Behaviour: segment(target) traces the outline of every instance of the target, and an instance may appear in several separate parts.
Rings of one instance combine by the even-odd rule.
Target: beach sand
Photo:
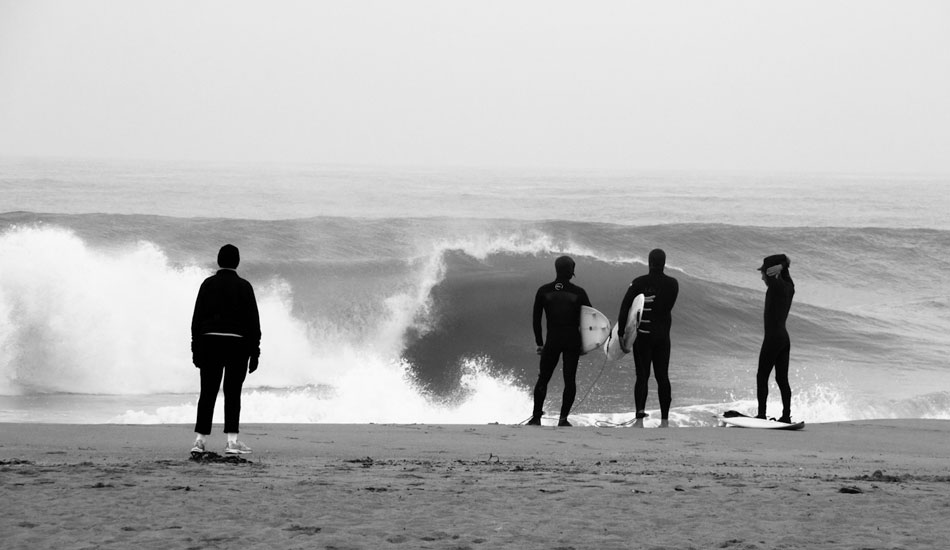
[[[66,425],[0,424],[0,489],[3,503],[1,548],[407,548],[470,549],[512,548],[579,549],[628,548],[853,548],[857,549],[944,548],[950,539],[950,420],[882,420],[807,425],[801,432],[708,427],[657,429],[483,425],[245,425],[240,437],[254,449],[245,463],[191,461],[192,427],[181,425]],[[223,452],[224,437],[217,425],[207,450]]]

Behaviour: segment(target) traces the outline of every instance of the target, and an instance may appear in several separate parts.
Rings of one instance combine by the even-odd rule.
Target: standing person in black
[[[644,295],[645,306],[636,338],[633,345],[633,352],[636,375],[635,389],[636,419],[634,426],[643,428],[643,419],[647,416],[645,410],[648,392],[648,383],[652,366],[657,382],[661,413],[661,427],[669,427],[668,418],[671,401],[671,386],[668,373],[671,348],[670,334],[671,322],[671,312],[677,299],[679,287],[676,279],[665,274],[666,253],[660,249],[654,249],[648,254],[649,273],[633,280],[625,295],[620,308],[618,324],[618,336],[623,342],[625,325],[630,308],[635,297],[640,294]]]
[[[569,256],[561,256],[555,260],[556,280],[541,286],[536,293],[533,311],[533,326],[540,362],[540,372],[534,391],[534,404],[532,417],[527,424],[541,426],[542,410],[547,391],[547,387],[560,357],[563,356],[563,367],[564,389],[558,426],[569,427],[568,416],[576,395],[576,373],[581,349],[580,322],[581,306],[592,306],[584,289],[569,282],[574,277],[575,263]],[[542,312],[547,319],[547,341],[542,338]]]
[[[790,260],[784,253],[765,257],[759,270],[767,287],[764,312],[764,337],[758,362],[757,381],[758,418],[766,418],[766,410],[769,380],[773,367],[775,371],[775,378],[780,390],[783,407],[780,422],[791,423],[790,407],[791,397],[791,387],[788,379],[790,350],[790,339],[786,327],[786,323],[795,291],[795,286],[789,271]]]
[[[240,261],[239,250],[228,243],[220,249],[218,256],[219,271],[203,281],[198,293],[191,326],[193,363],[200,370],[201,390],[197,406],[197,418],[195,428],[197,439],[191,452],[205,452],[205,439],[210,433],[215,402],[223,377],[224,385],[224,431],[228,438],[225,454],[243,454],[252,452],[247,445],[238,440],[242,386],[248,372],[253,373],[258,367],[261,333],[259,314],[252,285],[237,275],[236,269]]]

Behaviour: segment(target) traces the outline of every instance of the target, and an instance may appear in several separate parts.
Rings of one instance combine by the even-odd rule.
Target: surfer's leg
[[[566,420],[569,414],[576,396],[576,375],[579,359],[579,354],[575,352],[565,351],[563,354],[563,361],[562,365],[564,382],[564,386],[560,416],[560,419]]]
[[[657,382],[659,399],[661,412],[661,420],[667,420],[672,399],[671,396],[671,385],[669,377],[669,366],[671,345],[669,337],[659,342],[655,342],[652,353],[652,360],[653,372]]]
[[[243,383],[246,379],[248,356],[241,351],[232,352],[225,369],[224,382],[224,433],[235,434],[239,433],[239,427],[241,407],[241,395]]]
[[[757,386],[758,418],[766,418],[767,401],[769,388],[769,378],[774,365],[773,354],[768,341],[764,341],[759,355],[758,368],[756,378]]]
[[[789,370],[790,344],[786,344],[779,352],[776,358],[775,365],[775,374],[776,382],[779,387],[783,406],[782,413],[782,418],[787,420],[790,419],[791,389],[788,376]]]
[[[650,376],[650,370],[652,358],[651,344],[647,337],[641,334],[637,338],[634,343],[633,351],[636,375],[634,390],[635,403],[638,416],[645,411],[646,404],[648,393],[648,384]]]
[[[534,391],[534,400],[533,417],[539,419],[543,413],[543,407],[546,396],[547,387],[559,359],[560,354],[560,350],[551,345],[547,345],[543,348],[540,360],[540,367],[539,376]]]
[[[218,392],[220,388],[224,370],[223,366],[209,362],[200,368],[200,375],[201,389],[197,407],[197,417],[195,427],[195,432],[204,435],[210,435],[212,428],[213,412]]]

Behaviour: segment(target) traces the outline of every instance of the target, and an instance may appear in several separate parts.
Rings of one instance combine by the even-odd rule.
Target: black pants
[[[779,387],[783,406],[782,417],[790,417],[791,390],[788,375],[789,371],[790,341],[787,334],[771,338],[767,336],[763,342],[759,357],[757,375],[757,387],[758,415],[763,418],[766,414],[766,409],[769,386],[769,379],[774,367],[776,383]]]
[[[648,393],[648,383],[652,367],[653,373],[657,381],[660,406],[662,419],[668,419],[671,402],[671,386],[669,378],[669,368],[671,345],[669,337],[659,337],[649,334],[637,334],[633,347],[633,352],[636,374],[634,393],[637,412],[645,410]]]
[[[549,341],[543,348],[540,360],[540,372],[534,391],[534,405],[533,416],[539,418],[542,413],[543,406],[546,396],[548,383],[552,377],[560,357],[563,357],[563,368],[564,388],[560,416],[562,418],[567,418],[576,396],[576,376],[579,358],[578,346],[572,345],[568,347],[563,347]]]
[[[242,386],[247,374],[249,354],[244,338],[225,336],[202,336],[196,343],[195,361],[200,370],[201,391],[197,407],[196,433],[207,435],[211,433],[212,422],[215,403],[223,378],[224,384],[224,433],[239,433]]]

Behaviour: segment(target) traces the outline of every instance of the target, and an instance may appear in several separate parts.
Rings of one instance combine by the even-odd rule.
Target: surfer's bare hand
[[[783,268],[783,265],[779,264],[766,269],[766,275],[770,277],[777,277],[781,272]]]
[[[540,355],[542,354],[543,350],[543,346],[537,346],[536,351],[537,354]]]
[[[644,296],[644,303],[647,304],[651,303],[654,301],[655,297],[655,295],[652,295],[648,296]]]

